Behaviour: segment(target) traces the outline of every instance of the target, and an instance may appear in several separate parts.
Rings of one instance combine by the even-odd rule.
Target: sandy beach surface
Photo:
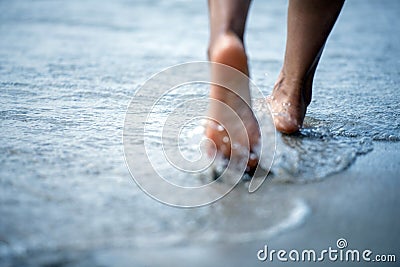
[[[139,250],[132,248],[101,250],[87,256],[86,260],[88,265],[92,263],[110,265],[117,263],[123,266],[165,266],[166,263],[178,266],[262,266],[269,265],[278,266],[282,265],[305,266],[315,265],[350,266],[356,265],[387,266],[398,266],[398,263],[346,262],[324,260],[316,263],[310,262],[279,262],[276,258],[272,263],[268,260],[264,262],[257,259],[257,252],[266,245],[272,249],[298,250],[313,249],[320,251],[329,247],[336,249],[336,241],[341,238],[346,238],[349,248],[362,250],[369,249],[378,254],[395,254],[397,259],[400,242],[398,238],[400,231],[398,224],[399,218],[398,208],[399,200],[397,196],[400,183],[398,177],[400,162],[398,154],[399,146],[385,143],[377,143],[373,152],[359,159],[351,168],[320,183],[301,185],[279,185],[265,184],[258,194],[264,194],[269,196],[261,205],[274,205],[279,210],[279,200],[283,201],[288,198],[294,198],[301,199],[307,203],[311,210],[311,214],[298,226],[268,238],[261,235],[251,241],[233,244],[225,243],[220,243],[209,245],[193,244],[174,247],[157,246],[150,250]]]
[[[27,1],[0,1],[0,115],[0,266],[278,266],[282,265],[383,266],[398,266],[400,260],[399,191],[400,185],[400,73],[399,0],[357,0],[347,1],[327,45],[316,75],[313,100],[308,111],[304,129],[296,136],[278,136],[278,153],[269,177],[259,190],[252,194],[248,193],[248,183],[241,183],[225,197],[210,205],[195,209],[174,208],[155,201],[142,192],[133,180],[125,163],[123,142],[125,113],[136,92],[150,76],[173,65],[190,61],[206,60],[208,25],[206,1]],[[246,44],[250,60],[251,78],[265,96],[270,92],[282,64],[285,42],[286,1],[253,1],[247,29]],[[340,250],[370,250],[373,255],[394,255],[397,262],[351,262],[325,259],[319,262],[281,262],[277,259],[261,261],[256,256],[261,249],[292,251],[337,249],[339,239],[348,244]],[[158,139],[159,123],[155,120],[149,122],[149,145],[152,152],[160,150]],[[190,89],[190,96],[207,99],[207,88]],[[171,166],[156,154],[155,159],[161,171],[169,172]],[[188,145],[182,151],[194,157],[196,149]],[[182,183],[188,182],[187,174],[171,177]],[[134,111],[145,116],[142,104]],[[132,156],[139,159],[147,155],[133,152]],[[167,113],[169,106],[161,103],[159,107]],[[151,173],[149,169],[142,168],[143,175]],[[143,133],[132,131],[133,137]]]

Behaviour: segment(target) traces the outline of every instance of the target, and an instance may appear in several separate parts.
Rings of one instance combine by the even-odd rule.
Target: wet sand
[[[376,254],[396,254],[397,263],[384,263],[384,266],[398,266],[400,239],[400,227],[398,223],[400,219],[398,191],[400,187],[399,173],[400,167],[400,144],[387,142],[377,142],[374,151],[357,159],[357,162],[345,171],[321,182],[309,184],[277,184],[269,179],[256,194],[271,195],[271,200],[276,202],[265,201],[259,205],[279,205],[279,200],[273,197],[278,193],[281,201],[287,198],[302,198],[311,208],[311,212],[302,224],[288,231],[266,238],[262,235],[249,242],[206,244],[192,244],[180,246],[155,246],[151,249],[129,248],[110,248],[90,252],[78,260],[76,266],[98,266],[223,266],[262,266],[269,265],[278,266],[282,265],[309,266],[314,263],[300,262],[281,263],[276,260],[272,262],[262,262],[257,259],[257,252],[266,245],[272,249],[300,250],[309,249],[321,250],[330,247],[336,248],[336,240],[344,237],[348,243],[348,248],[361,250],[369,249]],[[360,265],[376,266],[380,264],[374,263],[329,262],[327,259],[317,265],[347,266]]]
[[[300,223],[270,234],[261,234],[243,242],[239,240],[210,242],[192,241],[189,236],[182,244],[166,245],[162,239],[152,241],[152,245],[140,246],[118,245],[111,235],[108,243],[84,249],[72,248],[60,251],[56,250],[34,251],[29,252],[22,257],[10,258],[3,262],[4,266],[153,266],[260,266],[271,265],[310,266],[310,262],[295,262],[283,263],[276,260],[272,262],[262,262],[257,259],[257,252],[266,245],[271,249],[299,250],[310,249],[317,251],[331,247],[336,248],[336,241],[340,238],[346,238],[348,245],[347,249],[370,250],[375,254],[396,254],[397,263],[385,263],[384,266],[398,266],[400,242],[398,238],[400,232],[398,208],[400,204],[398,193],[400,182],[398,175],[400,167],[400,144],[388,142],[377,142],[372,152],[359,158],[350,168],[323,181],[305,184],[281,183],[270,179],[254,194],[263,196],[263,201],[259,205],[275,206],[276,211],[286,199],[301,199],[310,209]],[[239,185],[235,191],[229,194],[221,201],[212,205],[218,207],[226,203],[238,201],[237,196],[249,196],[244,186]],[[366,262],[332,262],[326,260],[313,264],[339,266],[365,266]],[[381,266],[376,263],[368,263],[369,266]],[[254,220],[254,218],[248,217],[242,220]],[[224,220],[230,222],[229,214]],[[167,211],[172,207],[164,206]],[[237,231],[242,230],[238,224]],[[267,222],[259,221],[261,225]]]

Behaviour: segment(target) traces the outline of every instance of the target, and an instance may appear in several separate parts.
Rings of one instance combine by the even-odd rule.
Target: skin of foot
[[[212,70],[213,80],[224,80],[225,87],[212,84],[210,90],[210,97],[209,116],[213,122],[206,127],[206,136],[214,142],[218,151],[225,157],[229,159],[233,157],[240,157],[241,150],[252,151],[259,141],[260,135],[258,124],[251,109],[250,95],[247,76],[248,75],[247,58],[244,47],[241,40],[235,34],[225,34],[218,37],[209,50],[209,57],[210,61],[227,65],[245,74],[238,77],[232,77],[232,75],[226,79],[224,79],[224,72],[216,69]],[[257,166],[258,159],[250,154],[247,167],[248,173]],[[228,139],[228,133],[231,138]]]
[[[344,0],[321,1],[317,0],[289,0],[287,25],[287,37],[284,64],[280,75],[275,85],[271,96],[267,99],[274,114],[274,120],[277,130],[289,134],[296,132],[302,126],[307,107],[311,101],[312,85],[314,74],[325,43],[343,5]],[[251,0],[209,0],[210,36],[209,60],[228,65],[247,75],[249,74],[246,55],[243,43],[246,20]],[[229,106],[239,117],[244,124],[245,130],[237,128],[238,123],[234,121],[235,117],[228,112],[221,112],[224,110],[214,101],[210,101],[209,115],[215,121],[220,121],[228,131],[219,131],[217,127],[207,127],[206,134],[215,144],[218,151],[228,158],[236,155],[231,146],[225,142],[227,132],[240,143],[251,151],[257,143],[260,137],[258,125],[251,110],[249,87],[244,85],[232,91],[216,85],[211,85],[210,99],[216,99]],[[211,74],[217,76],[224,76],[217,72]],[[258,160],[254,160],[253,164],[257,164]],[[252,161],[247,165],[252,166]]]
[[[307,73],[304,78],[289,78],[285,73],[284,66],[281,71],[275,84],[271,95],[267,97],[267,101],[269,104],[272,112],[276,129],[281,132],[287,134],[295,133],[302,127],[307,108],[310,104],[312,99],[312,92],[314,77],[320,58],[323,48],[322,48],[315,59],[311,68]]]
[[[300,79],[293,79],[289,78],[281,71],[271,95],[266,97],[272,112],[276,129],[281,132],[287,134],[291,134],[297,132],[302,127],[307,108],[311,101],[312,83],[313,75],[311,76],[304,82]]]

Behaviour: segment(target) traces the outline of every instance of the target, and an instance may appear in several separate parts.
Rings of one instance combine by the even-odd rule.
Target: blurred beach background
[[[400,261],[399,191],[400,187],[400,21],[400,2],[396,0],[355,0],[347,1],[327,44],[316,75],[313,99],[308,111],[304,129],[296,136],[279,136],[278,156],[272,168],[273,174],[256,193],[250,195],[244,182],[219,202],[197,209],[182,209],[170,207],[155,201],[142,192],[132,179],[125,163],[122,140],[125,112],[136,90],[152,75],[175,64],[205,60],[208,42],[208,14],[206,1],[118,0],[114,1],[0,0],[0,113],[0,266],[261,266],[270,263],[257,261],[257,251],[265,246],[275,249],[323,249],[336,246],[336,239],[345,238],[351,248],[370,249],[376,254],[395,254]],[[250,61],[251,78],[265,95],[269,95],[282,64],[285,45],[287,1],[259,1],[252,2],[247,27],[246,44]],[[347,266],[358,263],[323,262],[337,266]],[[309,266],[307,262],[295,264]]]

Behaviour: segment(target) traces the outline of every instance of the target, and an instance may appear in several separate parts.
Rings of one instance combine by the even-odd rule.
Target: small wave
[[[329,128],[322,126],[309,126],[300,130],[299,134],[290,136],[286,135],[282,135],[278,139],[276,155],[275,161],[272,170],[275,180],[286,182],[310,182],[320,180],[334,174],[342,171],[349,167],[356,159],[360,155],[366,154],[373,150],[373,145],[372,138],[368,137],[347,137],[337,135],[329,130]]]

